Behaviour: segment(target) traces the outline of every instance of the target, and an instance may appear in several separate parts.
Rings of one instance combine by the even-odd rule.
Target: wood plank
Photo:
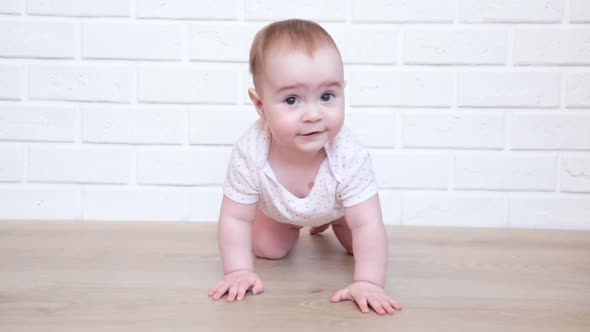
[[[210,301],[206,291],[221,278],[221,268],[214,223],[29,222],[0,222],[0,331],[233,331],[237,329],[264,331],[359,331],[382,331],[396,329],[403,331],[590,331],[590,232],[570,231],[447,228],[388,227],[390,251],[387,291],[406,308],[392,317],[361,313],[351,302],[333,304],[328,301],[332,294],[350,282],[354,259],[346,254],[330,231],[320,236],[309,236],[304,229],[293,252],[281,261],[255,260],[255,266],[265,285],[265,293],[234,303]]]

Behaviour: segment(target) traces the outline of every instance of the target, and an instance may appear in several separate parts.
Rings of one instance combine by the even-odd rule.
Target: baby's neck
[[[323,161],[326,155],[325,149],[323,148],[318,151],[312,152],[308,152],[294,151],[285,149],[275,146],[271,142],[269,150],[269,160],[273,160],[275,164],[281,163],[279,164],[299,165],[297,164],[308,165],[312,165],[317,163]]]

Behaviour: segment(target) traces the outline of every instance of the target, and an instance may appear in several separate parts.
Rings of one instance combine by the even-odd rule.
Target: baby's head
[[[249,68],[252,75],[255,87],[263,71],[266,58],[275,55],[272,51],[283,50],[291,51],[296,50],[303,51],[311,56],[320,47],[328,46],[334,48],[340,57],[338,49],[332,37],[318,24],[311,21],[295,19],[281,21],[275,22],[265,27],[257,33],[251,46],[249,60]]]
[[[340,131],[344,118],[344,86],[343,63],[337,47],[331,36],[319,24],[309,21],[294,19],[272,23],[257,33],[250,50],[250,70],[252,74],[255,88],[249,90],[249,94],[258,112],[270,130],[274,141],[284,147],[293,148],[300,151],[311,151],[320,149]]]

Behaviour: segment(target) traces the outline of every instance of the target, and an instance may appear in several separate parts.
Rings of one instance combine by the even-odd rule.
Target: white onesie
[[[363,148],[358,139],[344,126],[336,137],[324,146],[327,157],[321,164],[312,189],[308,196],[304,198],[296,197],[281,185],[267,160],[271,138],[270,133],[265,127],[263,121],[259,118],[237,142],[232,153],[223,190],[225,196],[238,203],[249,204],[258,203],[265,214],[276,221],[301,226],[319,226],[334,221],[344,215],[344,207],[351,207],[368,199],[377,193],[378,188],[373,171],[370,156],[367,150]]]

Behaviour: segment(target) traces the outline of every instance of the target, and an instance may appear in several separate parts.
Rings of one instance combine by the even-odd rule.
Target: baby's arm
[[[351,230],[353,238],[353,249],[355,260],[354,281],[366,281],[384,287],[385,285],[385,277],[387,266],[387,242],[385,229],[382,220],[380,205],[377,194],[366,201],[357,205],[345,209],[345,217],[348,225]]]
[[[386,295],[384,291],[387,266],[387,241],[385,229],[382,221],[381,210],[378,195],[374,195],[373,197],[362,203],[345,209],[345,217],[352,234],[353,242],[353,251],[355,260],[354,283],[336,293],[332,299],[333,303],[343,300],[354,300],[363,312],[369,312],[369,306],[379,314],[392,313],[403,308],[397,302]]]
[[[221,207],[220,216],[218,224],[218,242],[223,264],[224,279],[209,291],[209,296],[216,301],[228,293],[227,301],[242,300],[246,292],[251,289],[254,295],[261,293],[263,290],[263,285],[260,279],[253,271],[253,261],[251,251],[251,227],[256,211],[256,204],[243,204],[237,203],[224,196]]]

